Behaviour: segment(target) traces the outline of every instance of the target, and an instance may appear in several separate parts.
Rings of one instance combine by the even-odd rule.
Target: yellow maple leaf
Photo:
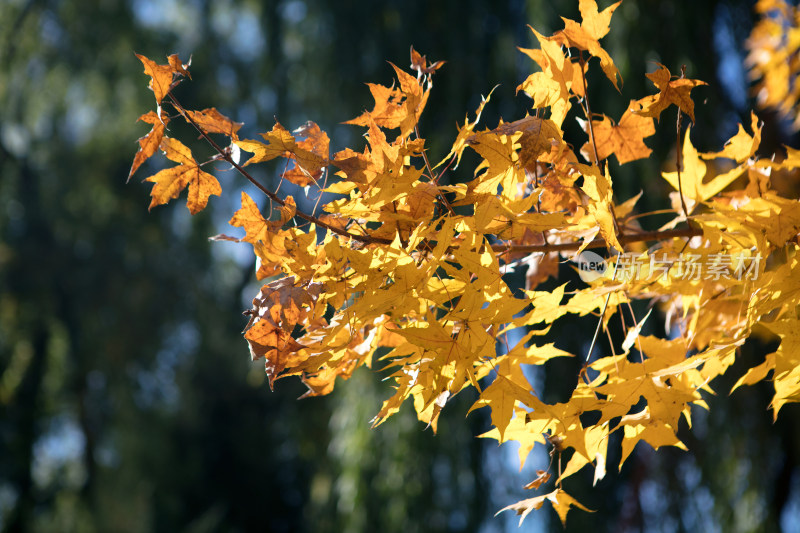
[[[600,45],[599,40],[608,32],[610,19],[614,11],[621,2],[617,2],[599,13],[595,0],[582,0],[579,4],[582,20],[580,24],[575,21],[561,17],[565,25],[564,29],[554,35],[564,46],[576,47],[582,50],[588,51],[591,55],[600,59],[602,70],[613,84],[619,90],[617,77],[621,80],[621,76],[610,55]]]
[[[613,202],[612,182],[607,165],[605,169],[605,175],[601,174],[599,169],[594,165],[579,165],[578,167],[584,179],[584,183],[581,188],[589,197],[588,212],[597,222],[600,233],[608,245],[619,251],[624,250],[617,237],[617,229],[612,210]]]
[[[571,60],[566,57],[557,39],[545,37],[531,28],[540,44],[541,50],[532,50],[520,49],[531,57],[539,64],[543,71],[532,74],[521,84],[517,87],[517,91],[522,90],[533,99],[535,108],[550,107],[551,111],[551,119],[559,130],[571,106],[570,99],[570,90],[574,91],[573,86],[576,79],[574,71],[580,75],[580,66],[576,67]],[[580,83],[582,87],[583,80],[581,78]]]
[[[705,182],[707,167],[692,144],[690,138],[691,127],[686,129],[682,154],[683,169],[681,173],[679,186],[678,172],[663,172],[662,176],[677,190],[682,190],[684,197],[687,201],[687,207],[690,213],[698,203],[705,201],[719,193],[740,176],[744,171],[744,167],[738,166],[727,172],[714,177],[710,181]]]
[[[624,428],[624,438],[622,442],[622,455],[620,461],[621,466],[639,442],[643,440],[657,450],[660,446],[674,446],[687,451],[686,446],[677,438],[674,428],[668,426],[662,422],[651,418],[649,410],[646,408],[640,412],[622,417],[619,425]]]
[[[754,156],[759,147],[761,139],[761,132],[762,126],[754,112],[751,112],[751,128],[753,132],[752,136],[746,132],[742,124],[739,124],[737,133],[726,142],[723,150],[719,152],[707,153],[700,154],[705,159],[728,158],[740,163]]]
[[[550,493],[536,497],[520,501],[501,509],[498,513],[508,510],[513,510],[520,518],[519,525],[521,526],[524,520],[531,511],[541,508],[545,501],[549,501],[558,515],[563,525],[565,525],[568,512],[573,506],[587,512],[594,512],[581,504],[563,490],[559,488]]]
[[[329,140],[327,134],[319,129],[315,123],[309,121],[303,126],[294,131],[299,136],[307,138],[297,143],[295,136],[278,122],[274,125],[272,131],[260,134],[267,142],[266,144],[256,140],[233,140],[240,149],[255,154],[247,160],[243,166],[268,161],[280,157],[295,161],[295,166],[284,173],[284,177],[293,183],[303,187],[315,181],[320,176],[322,168],[328,164],[328,152]]]

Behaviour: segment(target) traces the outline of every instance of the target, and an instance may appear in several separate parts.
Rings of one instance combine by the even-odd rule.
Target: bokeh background
[[[139,180],[160,168],[157,156],[125,184],[137,141],[150,127],[135,120],[154,106],[136,51],[159,61],[172,52],[192,59],[193,80],[178,89],[183,104],[196,109],[214,106],[244,124],[243,137],[269,130],[277,117],[290,130],[312,119],[331,135],[333,149],[364,146],[360,128],[340,124],[373,105],[365,82],[391,84],[389,61],[406,67],[410,44],[433,60],[445,59],[420,127],[435,160],[446,154],[459,122],[498,84],[482,120],[488,127],[524,116],[530,102],[514,90],[534,66],[516,47],[535,47],[528,23],[546,35],[562,27],[559,16],[578,19],[577,2],[544,0],[340,1],[307,0],[1,0],[0,5],[0,532],[362,532],[517,531],[517,518],[497,509],[531,495],[521,488],[549,458],[536,451],[520,474],[515,449],[474,437],[488,428],[485,412],[466,413],[474,398],[467,393],[448,404],[435,437],[408,408],[374,431],[368,423],[389,393],[379,374],[361,370],[328,397],[298,401],[304,387],[295,380],[280,380],[272,393],[264,381],[263,362],[251,363],[240,331],[256,288],[251,250],[231,243],[208,243],[209,235],[236,231],[226,225],[239,194],[211,200],[209,209],[192,218],[180,201],[147,212],[149,186]],[[800,531],[799,424],[797,407],[785,406],[776,424],[767,408],[772,393],[768,383],[727,395],[740,372],[763,359],[765,347],[750,343],[710,404],[711,413],[695,412],[695,430],[680,433],[692,451],[639,449],[618,474],[612,472],[592,491],[590,475],[567,489],[597,513],[572,512],[567,531]],[[749,125],[750,96],[742,46],[753,24],[751,1],[625,1],[613,17],[611,34],[603,40],[625,78],[621,98],[597,70],[589,82],[593,107],[618,119],[629,100],[654,92],[645,75],[658,62],[711,84],[695,91],[698,108],[692,141],[702,150],[718,149],[742,121]],[[647,143],[656,151],[653,160],[612,167],[620,200],[644,190],[642,208],[664,207],[667,190],[658,170],[674,156],[674,113]],[[559,400],[581,362],[558,362],[532,377],[546,400]],[[557,334],[561,348],[581,350],[594,323],[566,324]],[[793,140],[787,125],[765,111],[765,152]],[[522,531],[562,531],[553,511],[545,509],[528,517]],[[245,186],[231,173],[219,172],[224,189]],[[274,180],[281,168],[265,169],[261,178]],[[575,124],[567,135],[584,141]],[[452,181],[470,178],[465,174],[451,173]]]

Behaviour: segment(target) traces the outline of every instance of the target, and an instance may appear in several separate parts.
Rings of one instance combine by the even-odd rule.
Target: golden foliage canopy
[[[621,79],[610,55],[601,46],[618,3],[600,11],[593,0],[580,0],[581,22],[564,19],[564,28],[549,37],[532,30],[541,48],[523,51],[540,67],[518,87],[532,99],[533,114],[483,130],[477,124],[489,97],[461,124],[447,156],[435,165],[417,128],[441,60],[431,64],[412,48],[410,73],[392,64],[398,82],[390,87],[368,84],[375,106],[347,123],[365,128],[366,146],[329,154],[329,136],[311,121],[292,132],[277,123],[258,140],[239,139],[240,125],[214,109],[187,110],[173,93],[189,69],[174,55],[162,66],[141,55],[157,107],[139,118],[152,126],[134,158],[131,175],[160,148],[175,165],[152,175],[151,207],[166,203],[188,189],[187,207],[193,215],[205,208],[210,196],[223,194],[219,183],[179,140],[167,136],[166,124],[180,118],[192,125],[214,150],[212,161],[224,161],[255,186],[269,203],[261,206],[245,192],[230,224],[244,230],[244,237],[217,237],[250,243],[260,263],[257,275],[265,283],[253,301],[244,335],[254,359],[264,359],[270,386],[282,377],[297,376],[309,387],[306,396],[326,394],[361,365],[387,371],[393,390],[372,421],[379,426],[410,399],[420,420],[436,430],[439,415],[453,396],[470,387],[478,392],[473,408],[489,408],[493,427],[484,437],[519,443],[521,464],[537,444],[570,459],[555,472],[543,471],[527,487],[533,490],[553,480],[553,490],[506,507],[524,517],[548,500],[563,522],[570,508],[587,509],[562,490],[562,480],[585,468],[594,468],[595,482],[607,474],[610,434],[620,434],[622,463],[638,443],[685,448],[675,432],[681,419],[691,423],[692,407],[706,408],[704,397],[736,359],[737,348],[759,329],[780,339],[779,348],[739,380],[738,387],[773,377],[775,417],[785,403],[800,401],[798,313],[800,303],[799,200],[780,196],[770,185],[771,174],[800,168],[800,152],[791,149],[775,158],[757,158],[761,127],[756,115],[717,153],[698,153],[686,130],[676,170],[662,176],[675,189],[671,223],[645,231],[634,221],[637,197],[621,201],[615,196],[611,155],[620,165],[652,155],[644,142],[664,112],[685,113],[694,122],[692,91],[706,83],[671,74],[665,65],[648,75],[659,92],[631,100],[620,121],[590,110],[585,78],[592,72],[590,58],[598,58],[602,72],[618,89]],[[558,348],[548,336],[552,323],[588,314],[597,318],[597,334],[617,314],[628,327],[624,340],[608,344],[609,353],[571,353]],[[787,101],[783,83],[778,37],[771,18],[753,31],[751,60],[768,102]],[[545,365],[555,357],[577,357],[585,362],[568,400],[554,405],[543,402],[524,374],[527,365]],[[247,167],[277,159],[285,160],[283,178],[316,193],[321,210],[305,213],[295,202],[260,183]],[[545,291],[536,286],[558,273],[558,263],[587,249],[607,249],[606,271]],[[665,314],[669,338],[641,334],[647,316],[635,316],[632,301],[647,301]],[[480,158],[470,181],[444,183],[467,149]],[[569,113],[578,109],[587,137],[566,142],[562,127]],[[514,292],[503,276],[513,268],[528,267],[528,289]],[[782,16],[792,15],[782,3],[761,1],[759,10],[779,9]],[[524,332],[517,343],[508,342],[512,329]]]

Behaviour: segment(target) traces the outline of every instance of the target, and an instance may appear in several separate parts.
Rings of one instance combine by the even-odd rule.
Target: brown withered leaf
[[[153,125],[151,131],[146,135],[140,138],[138,141],[140,147],[136,154],[129,173],[128,181],[143,163],[153,155],[159,147],[164,136],[164,132],[169,121],[168,116],[162,111],[160,120],[155,111],[151,111],[137,118],[139,120]]]
[[[432,74],[444,65],[445,61],[436,61],[428,66],[427,63],[426,56],[420,54],[411,46],[410,52],[411,58],[411,68],[417,71],[420,76]]]
[[[542,485],[548,482],[551,477],[550,473],[544,470],[536,470],[537,478],[532,481],[524,486],[523,488],[528,489],[538,489]]]
[[[305,358],[297,352],[303,347],[291,336],[295,325],[303,322],[313,308],[322,289],[322,284],[314,282],[296,286],[294,276],[289,276],[264,285],[257,296],[253,300],[253,308],[248,312],[250,319],[244,330],[245,337],[249,344],[253,361],[261,357],[267,358],[265,365],[271,388],[276,379],[282,374],[287,367],[295,366]]]

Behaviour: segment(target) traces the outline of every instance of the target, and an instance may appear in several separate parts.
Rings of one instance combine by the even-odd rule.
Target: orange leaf
[[[290,157],[291,152],[296,146],[295,140],[291,133],[287,130],[277,121],[270,132],[259,134],[269,143],[265,144],[259,141],[253,140],[236,141],[236,145],[243,150],[255,154],[242,166],[268,161],[280,157]]]
[[[228,136],[233,140],[238,140],[237,132],[244,124],[235,122],[223,115],[215,108],[210,108],[200,111],[186,111],[187,115],[206,133],[220,133]]]
[[[299,186],[305,186],[314,181],[321,175],[321,169],[328,164],[329,138],[315,123],[310,121],[293,132],[299,137],[306,137],[298,143],[294,135],[277,122],[270,132],[261,134],[268,144],[253,140],[236,141],[236,145],[243,150],[254,153],[244,166],[271,160],[278,157],[295,160],[295,166],[283,175],[288,179]]]
[[[551,474],[544,470],[536,470],[537,478],[525,485],[523,488],[528,489],[537,489],[543,484],[547,483],[551,477]]]
[[[389,87],[367,83],[375,101],[375,105],[372,111],[363,112],[360,116],[344,123],[365,126],[369,126],[371,120],[380,127],[390,129],[401,128],[401,138],[409,135],[418,121],[427,101],[428,91],[424,91],[417,79],[390,62],[396,73],[401,88]]]
[[[681,111],[687,114],[694,123],[694,105],[690,93],[693,88],[707,84],[700,80],[681,78],[673,80],[669,70],[663,65],[659,64],[660,69],[646,75],[660,90],[659,94],[648,96],[632,103],[631,110],[635,113],[643,116],[656,118],[658,121],[662,111],[672,104],[677,105]]]
[[[293,131],[295,138],[305,138],[296,143],[296,148],[292,150],[296,164],[294,168],[288,170],[284,176],[290,181],[300,186],[308,185],[312,181],[319,179],[322,174],[322,168],[328,163],[330,139],[327,134],[314,122],[308,121],[301,127]]]
[[[144,73],[151,77],[149,87],[154,93],[158,107],[163,99],[169,92],[173,79],[173,74],[186,75],[188,76],[187,65],[182,65],[177,55],[173,55],[168,58],[170,64],[160,65],[140,54],[135,55],[144,64]]]
[[[437,61],[427,66],[426,56],[419,54],[412,46],[410,51],[411,57],[411,68],[417,71],[420,75],[425,74],[431,74],[433,73],[444,65],[445,61]]]
[[[188,185],[189,191],[187,202],[187,206],[192,214],[196,214],[206,207],[210,195],[221,195],[221,187],[215,177],[203,171],[193,158],[190,149],[177,140],[170,138],[164,138],[160,146],[170,160],[180,163],[178,166],[163,170],[145,180],[155,183],[151,193],[152,199],[149,208],[168,203],[170,199],[175,199]]]
[[[183,64],[180,60],[178,54],[173,54],[168,57],[168,64],[172,67],[173,71],[185,76],[191,79],[191,76],[187,69],[188,69],[191,63],[191,56],[188,64]]]
[[[128,176],[128,181],[132,176],[143,163],[153,155],[160,145],[164,135],[165,127],[169,120],[166,114],[162,113],[160,120],[158,116],[153,110],[141,116],[138,120],[154,125],[149,133],[138,140],[140,147],[136,154]]]
[[[550,493],[536,497],[520,501],[501,509],[498,513],[508,510],[514,510],[520,518],[519,524],[520,526],[529,513],[534,510],[541,508],[545,501],[550,501],[554,509],[557,513],[563,525],[565,525],[566,516],[569,510],[573,506],[588,512],[594,512],[587,508],[561,489],[559,488]]]
[[[652,151],[644,144],[643,139],[655,133],[655,129],[652,118],[634,114],[628,109],[623,115],[619,123],[615,125],[611,119],[604,115],[602,121],[593,121],[592,126],[598,159],[605,159],[614,153],[620,165],[631,161],[648,157]],[[586,158],[592,160],[593,147],[590,140],[582,147],[581,152]],[[589,134],[588,126],[585,128]]]
[[[259,241],[265,241],[270,228],[269,224],[262,215],[257,205],[247,193],[243,191],[241,193],[241,201],[242,207],[235,213],[228,223],[233,226],[245,228],[246,236],[241,240],[254,244]]]
[[[297,353],[302,347],[291,335],[295,325],[304,321],[313,308],[322,289],[322,284],[318,283],[295,286],[295,277],[286,277],[263,286],[258,296],[253,299],[253,309],[248,312],[251,318],[245,329],[245,337],[250,346],[251,355],[254,360],[261,357],[266,357],[266,368],[271,388],[276,379],[287,369],[302,363],[306,357]]]

